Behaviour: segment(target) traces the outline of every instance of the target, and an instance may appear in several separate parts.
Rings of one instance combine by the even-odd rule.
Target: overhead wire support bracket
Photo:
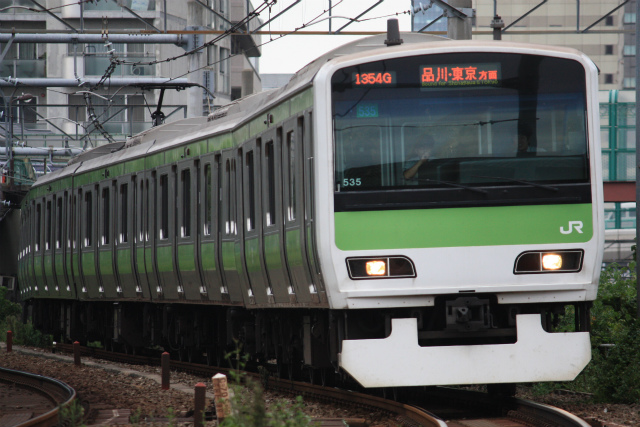
[[[506,32],[507,28],[508,29],[523,19],[536,10],[548,1],[549,0],[542,0],[539,4],[535,6],[527,12],[510,24],[505,27],[506,28],[502,29],[502,33]]]
[[[0,63],[1,65],[3,61],[15,38],[15,34],[12,35],[12,36],[6,44],[6,45],[1,54],[0,55]]]
[[[34,0],[30,0],[31,2],[39,7],[45,12],[60,22],[64,25],[72,30],[77,33],[79,33],[79,31],[67,22],[59,17],[43,6],[36,1]]]
[[[580,31],[578,27],[578,31],[581,33],[585,33],[587,32],[593,27],[599,23],[613,13],[622,7],[630,1],[631,0],[624,0],[622,3],[613,9],[596,21],[587,27],[583,30]],[[578,7],[579,9],[579,4],[580,0],[577,0]],[[579,15],[579,11],[578,9],[578,13]],[[578,19],[579,21],[579,17],[578,15]]]
[[[422,32],[432,25],[434,24],[442,18],[446,16],[445,15],[444,13],[420,29],[418,32]]]
[[[364,15],[370,11],[375,8],[385,0],[379,0],[379,1],[354,18],[349,22],[334,32],[333,34],[338,34],[345,28],[350,25]]]
[[[434,5],[438,6],[440,8],[444,11],[443,16],[450,17],[454,17],[460,19],[464,19],[472,16],[468,13],[472,13],[472,9],[466,9],[461,10],[455,7],[448,4],[441,0],[428,0],[428,6],[423,6],[421,2],[419,5],[414,7],[413,12],[414,15],[421,11],[425,11]]]
[[[262,24],[252,31],[251,30],[251,34],[255,33],[256,32],[271,22],[276,19],[301,2],[303,0],[297,0],[292,4],[290,5],[282,11]]]

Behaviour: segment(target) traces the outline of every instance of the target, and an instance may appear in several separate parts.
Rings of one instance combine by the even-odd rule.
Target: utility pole
[[[447,37],[456,40],[470,40],[472,37],[472,0],[449,0],[447,4],[457,9],[466,15],[465,17],[457,16],[449,13],[447,19]]]

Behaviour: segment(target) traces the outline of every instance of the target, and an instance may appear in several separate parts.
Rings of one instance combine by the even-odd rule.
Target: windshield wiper
[[[451,182],[432,179],[411,178],[406,180],[411,181],[422,182],[442,184],[471,191],[485,194],[489,193],[485,190]]]
[[[557,187],[553,187],[548,185],[540,184],[533,182],[529,181],[503,177],[495,176],[473,176],[479,178],[498,179],[521,184],[528,185],[556,192],[559,190]]]

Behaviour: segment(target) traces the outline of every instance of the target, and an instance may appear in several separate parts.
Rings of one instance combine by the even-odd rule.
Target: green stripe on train
[[[196,261],[194,253],[195,252],[195,248],[193,244],[180,244],[177,249],[179,270],[183,272],[191,272],[196,270]]]
[[[336,246],[342,250],[353,250],[452,247],[532,244],[581,243],[589,241],[593,235],[592,204],[566,204],[562,205],[487,207],[410,210],[396,210],[335,213],[335,236]]]

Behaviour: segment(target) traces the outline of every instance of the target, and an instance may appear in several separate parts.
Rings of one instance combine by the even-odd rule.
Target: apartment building
[[[14,135],[20,140],[27,134],[37,144],[36,134],[69,140],[72,146],[86,131],[95,133],[91,146],[104,142],[103,132],[94,125],[94,116],[102,128],[117,140],[151,127],[151,116],[160,100],[167,121],[206,114],[238,97],[260,90],[257,59],[260,55],[260,36],[248,34],[222,37],[218,34],[204,34],[208,30],[226,31],[253,11],[250,0],[187,0],[178,2],[165,0],[96,0],[80,3],[75,0],[45,0],[38,2],[49,10],[44,12],[30,0],[0,0],[0,32],[65,34],[90,33],[103,35],[99,43],[11,43],[0,65],[0,76],[4,79],[60,79],[64,81],[78,81],[77,85],[62,87],[24,86],[2,87],[4,101],[2,121],[13,121]],[[145,34],[174,34],[181,31],[184,45],[145,43]],[[141,39],[139,43],[114,43],[108,37],[118,33],[135,34]],[[88,94],[87,80],[103,80],[102,85]],[[248,32],[260,26],[259,18],[239,28]],[[198,53],[183,56],[187,50],[214,41]],[[166,88],[162,97],[159,83],[169,80],[175,85]],[[199,86],[186,88],[179,86],[185,82]],[[0,53],[5,51],[6,44],[0,44]]]

